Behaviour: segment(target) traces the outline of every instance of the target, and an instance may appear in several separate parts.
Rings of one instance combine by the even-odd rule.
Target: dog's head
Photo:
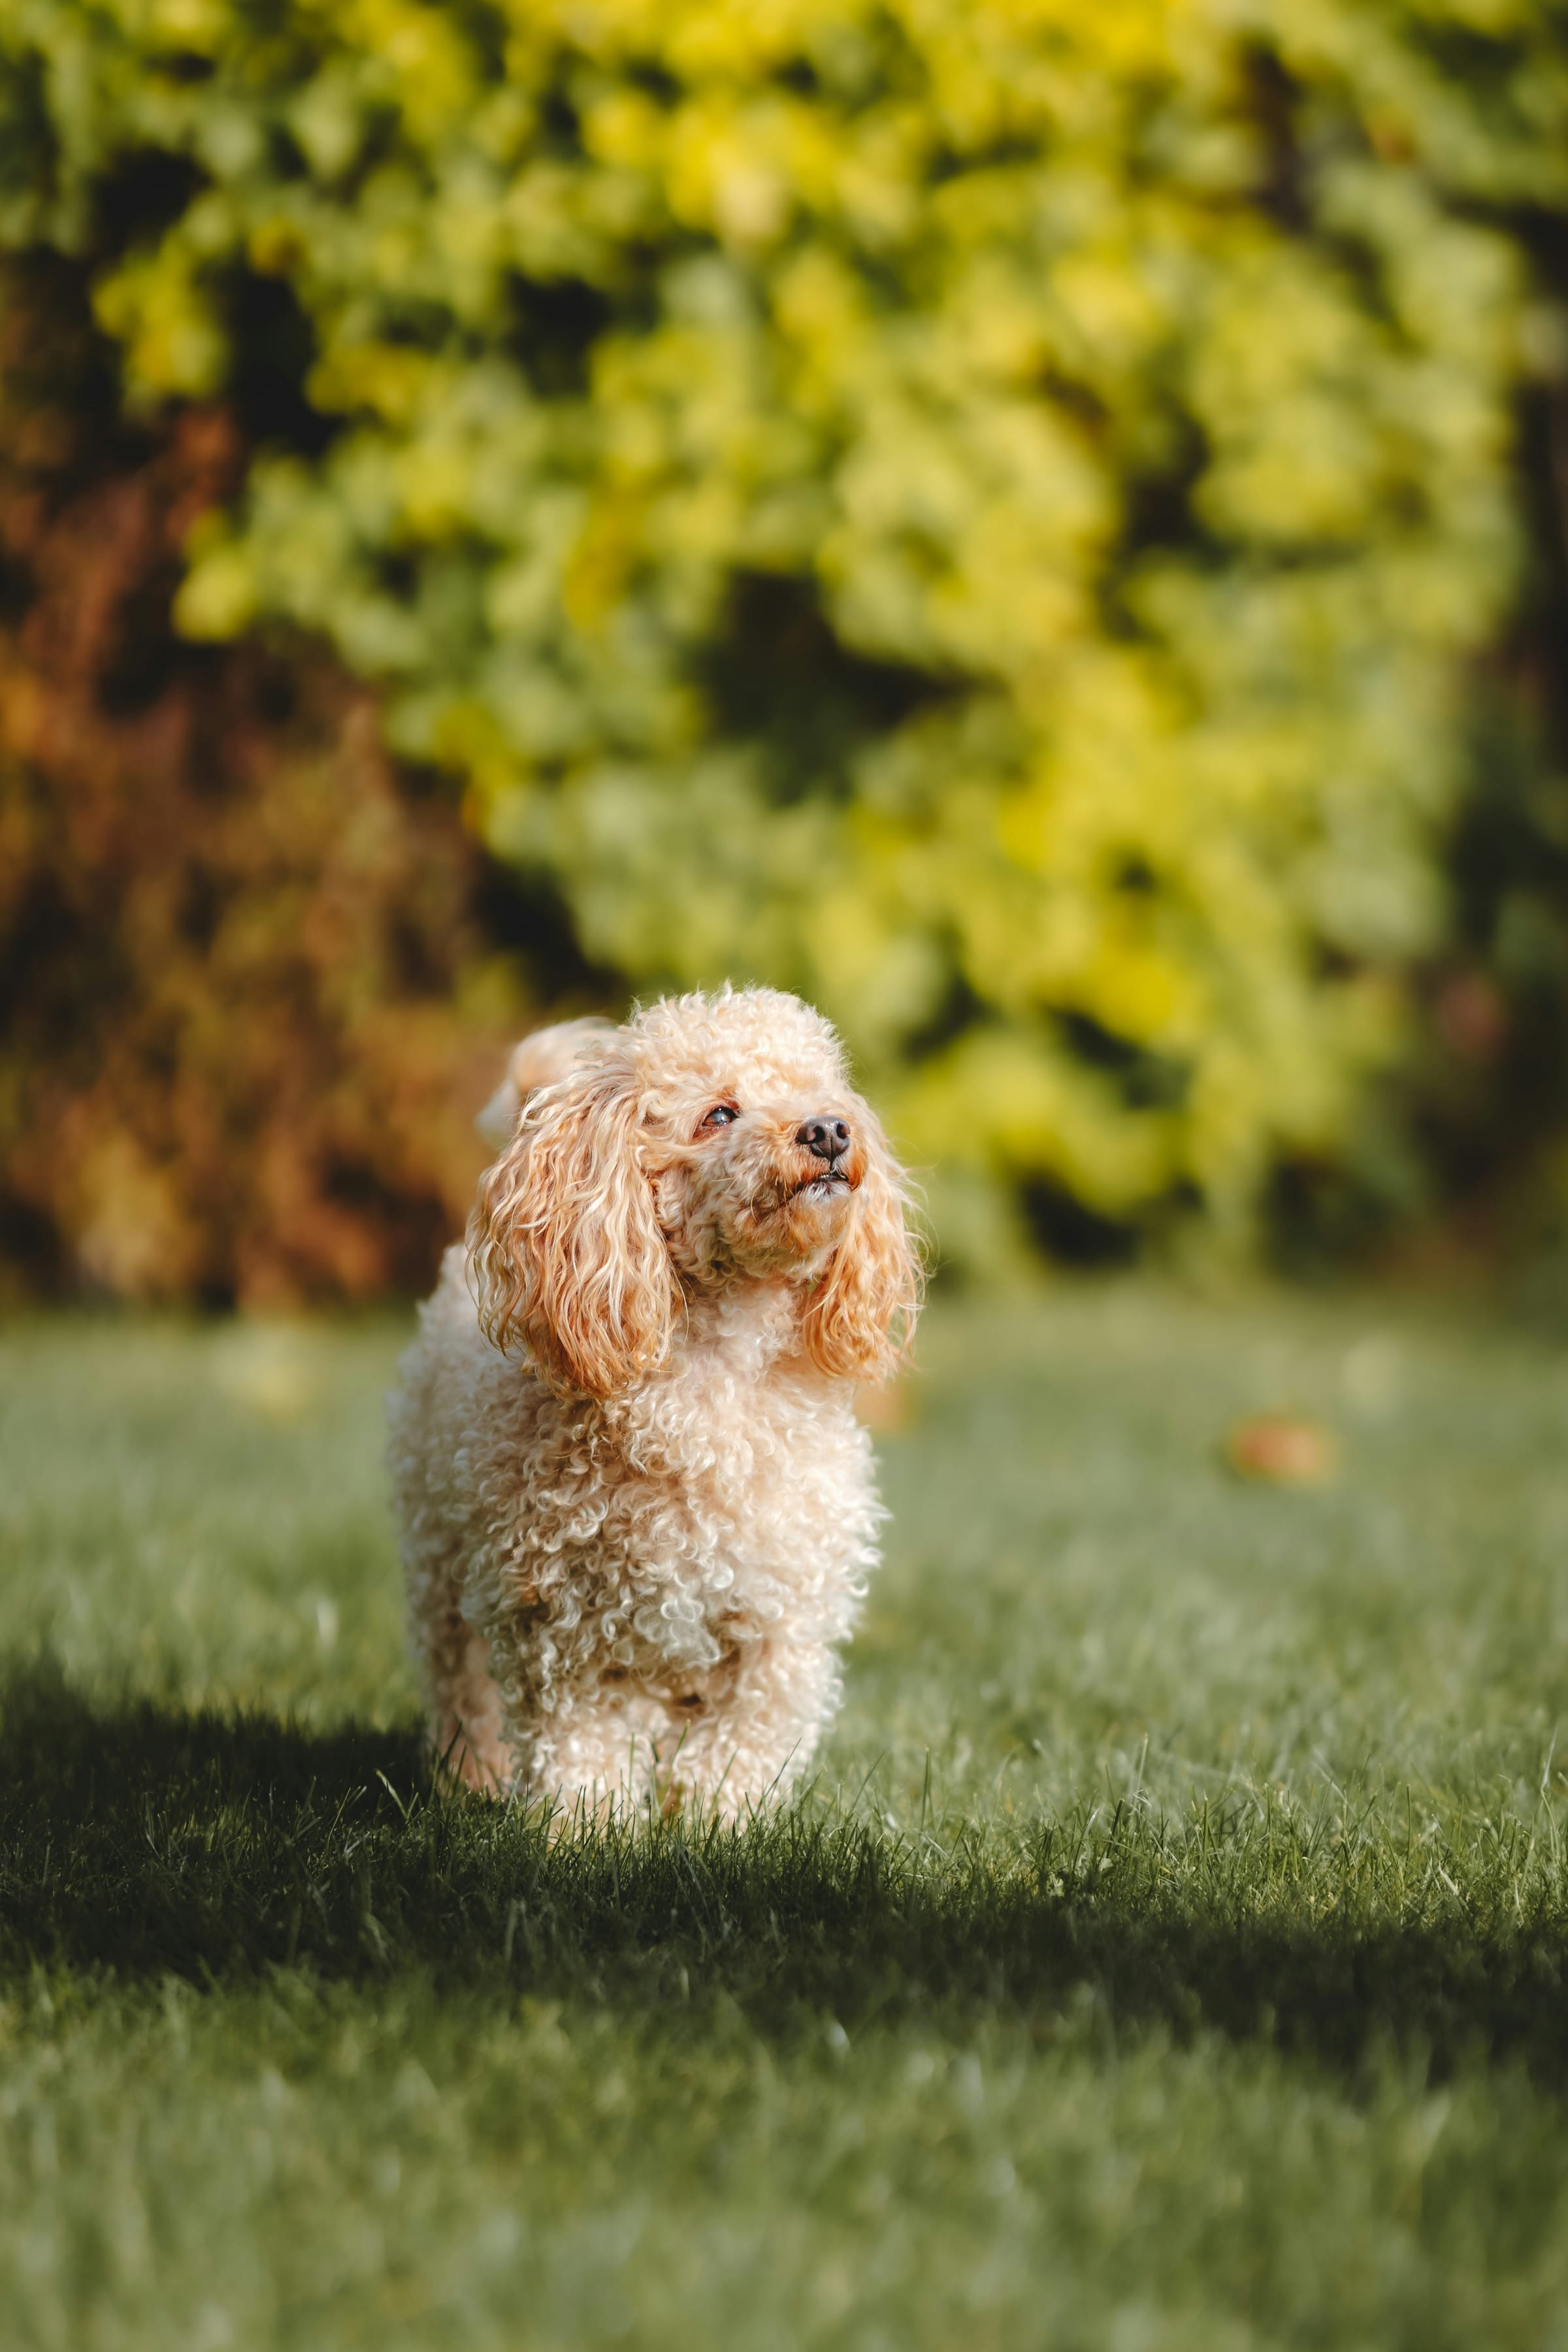
[[[737,1285],[772,1283],[796,1302],[803,1349],[828,1375],[881,1379],[902,1353],[919,1301],[919,1265],[905,1224],[903,1183],[874,1115],[848,1085],[840,1046],[829,1024],[795,997],[760,989],[661,1000],[616,1030],[584,1034],[574,1067],[528,1097],[512,1140],[484,1178],[468,1235],[481,1326],[498,1347],[524,1338],[542,1375],[564,1390],[604,1397],[628,1390],[667,1359],[689,1300]]]

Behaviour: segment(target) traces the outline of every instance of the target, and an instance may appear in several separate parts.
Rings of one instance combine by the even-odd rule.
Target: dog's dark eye
[[[706,1115],[700,1125],[706,1129],[718,1129],[734,1122],[740,1116],[738,1106],[729,1103],[721,1103],[713,1107]]]

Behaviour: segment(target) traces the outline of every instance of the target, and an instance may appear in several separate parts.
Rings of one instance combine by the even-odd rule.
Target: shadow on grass
[[[1495,1831],[1466,1855],[1429,1852],[1420,1883],[1330,1827],[1241,1817],[1169,1825],[1139,1811],[1034,1825],[1007,1837],[900,1835],[874,1821],[797,1806],[738,1835],[686,1826],[554,1839],[514,1810],[431,1791],[413,1733],[307,1730],[270,1717],[181,1713],[145,1704],[94,1712],[46,1669],[0,1686],[0,1978],[42,1966],[221,1982],[297,1962],[324,1976],[373,1978],[416,1968],[450,1987],[542,1993],[651,2011],[735,2000],[761,2030],[789,2033],[828,2011],[848,2027],[921,2015],[952,2026],[995,2013],[1041,2024],[1088,2000],[1110,2030],[1149,2022],[1266,2039],[1346,2065],[1377,2044],[1418,2045],[1440,2072],[1462,2056],[1517,2054],[1541,2077],[1568,2084],[1568,2010],[1561,1979],[1568,1912],[1556,1864],[1527,1884]]]

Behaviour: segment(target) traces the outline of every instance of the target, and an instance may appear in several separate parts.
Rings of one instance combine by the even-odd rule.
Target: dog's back
[[[479,1114],[475,1123],[482,1139],[499,1152],[511,1140],[523,1105],[531,1093],[563,1077],[576,1065],[586,1040],[608,1033],[613,1024],[595,1015],[548,1025],[529,1034],[514,1047],[504,1079]]]

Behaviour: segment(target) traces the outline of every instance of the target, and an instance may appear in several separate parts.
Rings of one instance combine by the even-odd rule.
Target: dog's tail
[[[587,1040],[610,1029],[614,1024],[592,1015],[543,1027],[524,1037],[512,1051],[505,1077],[474,1122],[482,1139],[499,1151],[512,1139],[522,1106],[531,1093],[565,1076],[576,1063]]]

